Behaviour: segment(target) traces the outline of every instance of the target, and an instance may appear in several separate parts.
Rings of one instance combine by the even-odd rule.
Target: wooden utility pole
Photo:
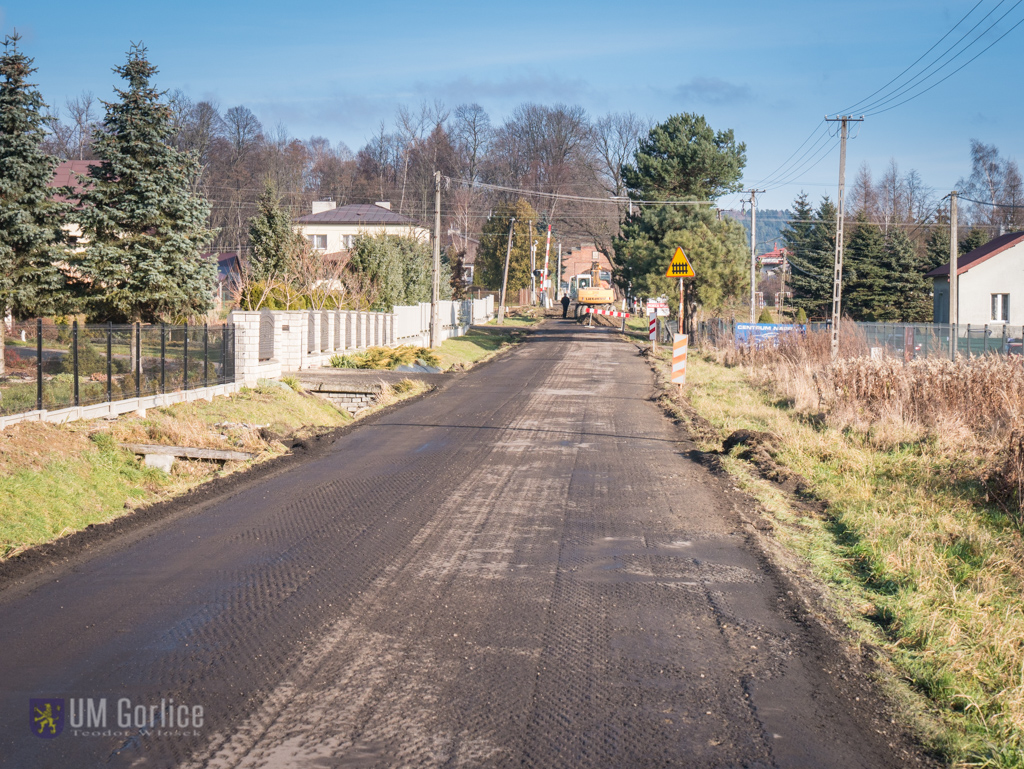
[[[950,193],[950,257],[949,290],[950,358],[955,361],[957,352],[958,306],[958,235],[957,206],[958,192],[955,190]]]
[[[430,348],[440,346],[439,304],[440,296],[440,239],[441,219],[440,210],[441,188],[441,171],[435,171],[435,212],[432,275],[430,336]]]
[[[507,250],[501,291],[496,325],[503,325],[504,320],[506,297],[507,281],[510,263],[510,257],[515,219],[513,216],[510,220]]]
[[[751,217],[750,240],[750,307],[749,322],[752,324],[756,322],[756,193],[766,192],[763,190],[752,189],[747,191],[750,193]]]
[[[831,342],[831,356],[834,361],[838,355],[840,317],[841,319],[842,266],[844,242],[845,173],[846,147],[848,136],[848,122],[861,122],[863,118],[854,118],[850,116],[842,116],[834,118],[824,118],[828,122],[841,122],[841,135],[839,181],[837,204],[837,226],[835,252]]]

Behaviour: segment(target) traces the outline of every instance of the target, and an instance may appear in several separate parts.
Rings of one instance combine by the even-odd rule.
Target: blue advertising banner
[[[758,346],[765,344],[777,345],[780,336],[787,333],[797,333],[802,334],[806,332],[806,325],[791,324],[743,323],[737,323],[735,327],[735,338],[736,344],[751,344]]]

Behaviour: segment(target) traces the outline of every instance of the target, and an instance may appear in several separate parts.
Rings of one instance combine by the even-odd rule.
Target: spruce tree
[[[68,206],[53,197],[55,191],[49,186],[57,160],[41,150],[45,129],[42,114],[45,105],[39,93],[27,80],[35,70],[32,60],[18,50],[19,35],[15,34],[6,38],[0,62],[0,311],[9,309],[15,317],[42,316],[66,312],[70,304],[63,270],[65,236],[61,228]]]
[[[302,242],[302,236],[294,232],[289,215],[280,205],[280,201],[273,181],[268,179],[265,183],[263,191],[256,202],[257,211],[250,221],[249,228],[251,251],[249,261],[255,280],[265,280],[273,275],[281,276],[288,271]]]
[[[950,235],[949,222],[941,222],[932,229],[926,242],[925,253],[925,264],[926,272],[930,270],[949,263],[950,259]]]
[[[912,242],[902,227],[894,227],[886,239],[882,264],[884,305],[876,320],[898,322],[931,322],[933,313],[930,279],[924,277],[927,270],[924,260],[918,257]]]
[[[964,256],[986,244],[990,239],[986,231],[978,227],[972,227],[965,237],[960,241],[958,252],[959,256]]]
[[[119,100],[105,104],[105,119],[93,147],[99,162],[91,168],[76,217],[88,242],[73,264],[88,284],[87,309],[92,318],[122,322],[152,321],[201,315],[211,307],[217,269],[215,260],[201,256],[201,250],[213,235],[206,226],[210,205],[192,189],[200,168],[194,155],[178,151],[169,143],[173,133],[170,111],[150,81],[157,70],[147,59],[144,45],[132,45],[125,64],[113,70],[128,82],[124,89],[114,88]]]
[[[885,268],[885,239],[881,230],[877,225],[867,221],[863,211],[857,214],[851,238],[844,251],[843,302],[843,315],[849,315],[856,320],[869,321],[887,320],[891,300],[887,288],[887,282],[891,277]]]
[[[801,207],[801,197],[794,204],[797,211],[794,219],[810,219],[812,225],[804,231],[802,224],[794,223],[802,229],[796,230],[795,249],[789,255],[791,271],[790,281],[793,293],[793,305],[803,310],[812,318],[827,319],[831,312],[835,250],[836,208],[826,196],[812,216],[808,208]],[[784,232],[788,249],[790,241]]]

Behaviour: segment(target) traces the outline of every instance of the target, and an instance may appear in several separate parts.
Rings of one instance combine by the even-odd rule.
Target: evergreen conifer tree
[[[217,269],[215,260],[201,256],[201,249],[213,235],[206,226],[210,205],[192,189],[199,170],[196,156],[178,151],[169,142],[172,135],[171,113],[150,81],[157,70],[147,59],[145,46],[134,44],[128,53],[126,64],[113,70],[128,82],[124,89],[114,88],[120,100],[105,104],[105,118],[93,148],[100,162],[91,168],[76,216],[89,242],[73,263],[88,284],[87,308],[91,317],[124,322],[146,321],[203,314],[211,305]]]
[[[797,199],[794,204],[796,212],[793,218],[799,220],[810,220],[813,224],[807,229],[798,221],[792,235],[783,233],[788,249],[793,245],[789,258],[791,270],[790,281],[793,293],[793,304],[812,318],[828,318],[831,310],[835,248],[836,209],[826,195],[816,212],[811,214],[805,200]]]
[[[913,244],[903,228],[894,226],[886,239],[882,264],[883,278],[882,295],[884,299],[881,311],[875,319],[881,321],[930,322],[933,314],[930,280],[924,277],[927,270],[924,260],[918,257]]]
[[[65,238],[61,228],[68,205],[53,198],[55,190],[49,187],[57,161],[40,148],[45,135],[42,111],[45,105],[39,93],[27,80],[35,70],[32,60],[18,50],[19,35],[15,34],[6,38],[0,62],[0,311],[10,310],[16,317],[42,316],[66,312],[70,307],[65,275],[61,269],[64,253]],[[2,324],[0,324],[0,349],[2,349]],[[0,360],[0,374],[4,364]]]
[[[710,206],[641,206],[622,223],[622,237],[614,241],[618,268],[615,278],[620,285],[632,284],[634,294],[642,296],[668,295],[673,311],[678,300],[677,281],[664,275],[676,247],[683,249],[697,273],[688,295],[705,307],[719,309],[727,299],[742,295],[747,284],[749,252],[743,225],[732,219],[717,220]],[[635,198],[651,201],[688,200],[712,201],[727,192],[738,190],[746,158],[744,144],[736,141],[732,130],[714,131],[703,116],[688,113],[673,116],[653,129],[640,141],[633,163],[623,167],[623,181]]]
[[[990,239],[986,231],[978,227],[972,227],[965,237],[960,241],[958,252],[959,256],[965,256],[976,249],[986,244]]]
[[[950,259],[950,231],[948,222],[941,222],[933,228],[926,242],[925,255],[925,266],[927,271],[949,263]]]
[[[502,206],[496,209],[493,216],[483,226],[475,264],[481,284],[493,290],[501,290],[507,249],[510,218],[515,218],[507,286],[507,297],[514,297],[520,289],[530,287],[530,242],[529,221],[533,221],[537,228],[539,215],[527,201],[519,200],[513,205]]]
[[[268,179],[265,183],[263,191],[256,202],[257,211],[250,221],[249,232],[251,249],[249,262],[254,280],[264,280],[273,275],[281,275],[286,272],[294,259],[298,248],[302,245],[302,236],[294,232],[288,212],[281,208],[276,188],[272,180]]]
[[[843,302],[842,311],[856,320],[871,321],[886,320],[891,302],[887,289],[887,281],[891,277],[884,267],[886,241],[880,228],[867,220],[864,212],[858,212],[851,237],[844,251]]]

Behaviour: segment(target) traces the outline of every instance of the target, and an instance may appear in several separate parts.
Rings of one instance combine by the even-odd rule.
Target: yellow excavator
[[[610,310],[614,309],[615,298],[613,289],[602,287],[600,275],[601,271],[599,261],[595,259],[592,263],[591,274],[591,286],[578,289],[574,314],[578,318],[584,314],[584,308],[591,307],[595,309]]]

